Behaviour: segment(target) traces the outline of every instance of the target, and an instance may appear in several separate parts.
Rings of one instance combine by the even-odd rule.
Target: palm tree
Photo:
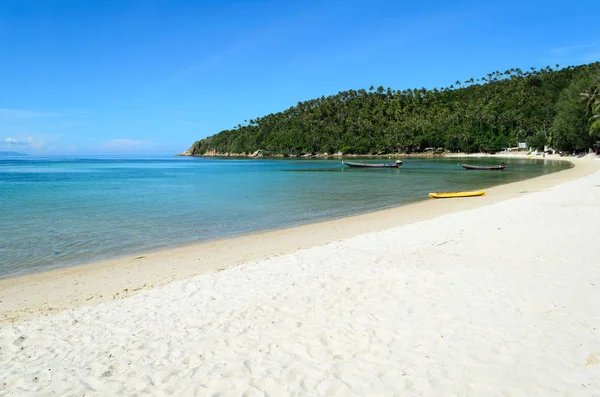
[[[600,75],[595,76],[595,82],[589,86],[580,94],[580,98],[585,104],[585,108],[586,114],[589,118],[588,122],[589,126],[589,134],[593,136],[597,134],[600,135]]]
[[[589,86],[585,91],[580,94],[581,99],[585,104],[586,113],[589,115],[593,113],[593,109],[595,104],[600,101],[600,77],[599,79],[599,83]]]
[[[599,135],[600,137],[600,100],[596,100],[596,101],[593,106],[592,110],[593,114],[589,121],[590,125],[589,127],[589,131],[590,135],[594,136],[595,135]]]

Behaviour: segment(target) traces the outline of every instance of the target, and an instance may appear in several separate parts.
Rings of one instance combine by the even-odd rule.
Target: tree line
[[[292,156],[319,154],[387,154],[420,152],[428,148],[440,148],[455,152],[494,152],[517,146],[518,142],[527,142],[531,148],[542,149],[545,144],[562,151],[582,151],[592,147],[600,137],[600,61],[587,65],[537,69],[533,67],[526,71],[517,68],[492,72],[481,78],[458,81],[446,88],[394,90],[380,86],[340,92],[335,95],[300,102],[286,110],[254,119],[194,143],[188,152],[192,155],[223,154],[247,155],[259,151],[275,155]]]

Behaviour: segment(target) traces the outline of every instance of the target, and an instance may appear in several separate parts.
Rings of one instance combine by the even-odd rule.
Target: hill
[[[258,151],[272,155],[289,156],[324,154],[390,154],[419,152],[431,147],[464,152],[494,152],[527,141],[532,147],[541,148],[546,144],[565,151],[583,150],[592,146],[600,132],[600,61],[592,64],[554,70],[549,67],[539,70],[532,68],[527,71],[515,68],[502,72],[496,71],[477,79],[471,78],[444,88],[428,90],[424,88],[399,90],[381,87],[340,92],[335,95],[300,102],[284,111],[252,119],[247,123],[195,142],[184,154],[196,156],[207,155],[249,155]]]

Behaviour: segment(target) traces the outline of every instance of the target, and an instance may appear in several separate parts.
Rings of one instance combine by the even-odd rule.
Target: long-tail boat
[[[506,168],[506,166],[503,162],[502,164],[495,166],[478,166],[465,164],[461,164],[462,167],[469,170],[502,170]]]
[[[342,161],[342,164],[344,164],[350,167],[369,168],[398,168],[402,166],[402,161],[400,160],[396,160],[398,161],[387,163],[373,163]]]

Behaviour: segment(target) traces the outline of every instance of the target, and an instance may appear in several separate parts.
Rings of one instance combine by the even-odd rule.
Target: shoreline
[[[20,275],[0,279],[0,323],[17,321],[130,296],[141,290],[146,290],[203,274],[211,273],[252,261],[280,256],[303,249],[324,245],[369,232],[379,231],[434,218],[443,214],[482,207],[522,195],[529,192],[543,190],[561,183],[588,175],[600,169],[600,161],[593,161],[589,158],[569,158],[549,156],[544,160],[570,161],[575,166],[566,170],[522,181],[488,188],[486,196],[474,199],[428,200],[389,209],[348,217],[289,228],[272,230],[175,248],[122,257],[114,259]],[[516,157],[516,155],[498,156],[493,157]]]
[[[355,158],[393,159],[400,158],[444,158],[467,157],[484,158],[482,157],[501,158],[505,157],[509,158],[550,159],[569,161],[580,157],[569,155],[561,156],[557,154],[548,154],[538,153],[534,155],[523,151],[488,153],[476,152],[478,153],[450,152],[440,152],[429,152],[397,153],[371,154],[343,154],[337,153],[329,154],[325,153],[294,155],[266,154],[260,153],[247,154],[229,153],[215,153],[199,155],[193,155],[182,153],[174,155],[178,157],[219,158],[236,158],[251,159],[255,158],[268,159],[307,159],[311,160],[320,159],[331,159],[342,160],[346,158],[354,159]]]
[[[20,270],[13,273],[0,275],[0,282],[5,279],[11,279],[25,277],[32,274],[49,272],[67,268],[73,268],[93,265],[97,264],[153,254],[159,252],[176,250],[203,245],[210,244],[217,241],[240,238],[255,234],[266,233],[283,230],[288,230],[300,227],[308,226],[314,224],[336,221],[344,218],[364,216],[376,212],[385,211],[403,206],[412,205],[422,201],[428,201],[429,197],[423,197],[414,202],[410,202],[406,204],[397,204],[384,208],[372,210],[349,215],[341,215],[335,218],[320,220],[311,220],[295,224],[256,231],[246,232],[241,232],[227,235],[208,238],[193,242],[177,242],[160,247],[134,250],[106,258],[87,259],[75,261],[76,260],[69,260],[65,262],[52,265]],[[573,162],[558,155],[544,159],[522,154],[508,155],[491,155],[483,153],[464,154],[458,153],[458,154],[445,156],[451,158],[479,158],[496,157],[499,159],[515,159],[559,161],[574,166]],[[420,156],[414,158],[443,158],[443,155],[434,155],[424,154]],[[382,158],[386,156],[375,156],[349,155],[350,158],[355,157],[380,157]],[[521,182],[533,179],[538,177],[532,177],[519,182]],[[305,158],[307,160],[316,160],[316,158]],[[278,160],[278,158],[271,158],[267,157],[267,159]],[[0,312],[0,323],[1,321],[1,310]],[[501,186],[501,184],[493,187]],[[297,158],[301,160],[304,158]]]
[[[445,211],[431,219],[367,233],[272,258],[264,258],[142,292],[130,297],[0,326],[2,382],[7,395],[61,395],[288,396],[347,396],[436,395],[535,396],[597,395],[600,391],[600,313],[596,305],[600,282],[600,270],[597,265],[597,226],[600,222],[600,162],[595,159],[558,173],[523,187],[533,193],[494,188],[496,203],[458,212]],[[458,201],[433,201],[439,210]],[[482,200],[465,198],[468,207]],[[360,220],[361,231],[371,223]],[[423,218],[423,212],[411,211],[414,216]],[[546,189],[566,178],[568,182]]]

